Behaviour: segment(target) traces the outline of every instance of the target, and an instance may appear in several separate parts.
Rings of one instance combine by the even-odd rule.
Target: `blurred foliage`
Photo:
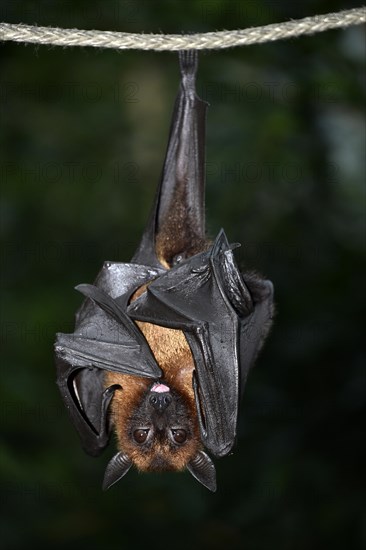
[[[128,261],[139,241],[160,174],[174,97],[179,81],[177,54],[71,48],[67,49],[7,43],[1,44],[1,183],[2,275],[1,480],[1,548],[110,549],[135,546],[216,549],[289,549],[361,548],[366,542],[365,526],[362,522],[361,473],[365,466],[361,433],[361,414],[365,396],[364,350],[363,346],[365,241],[364,102],[364,29],[357,27],[289,41],[201,54],[197,88],[210,105],[207,126],[207,219],[212,236],[223,226],[231,240],[243,243],[237,255],[245,269],[257,269],[273,280],[276,292],[277,318],[269,341],[249,379],[241,412],[238,445],[233,455],[217,462],[219,492],[212,496],[187,474],[138,475],[135,471],[105,495],[99,488],[108,456],[94,460],[84,455],[56,390],[52,348],[55,331],[72,332],[73,315],[82,298],[71,289],[80,282],[92,282],[104,259]],[[243,28],[358,6],[360,2],[312,0],[305,2],[251,0],[239,1],[29,0],[1,0],[1,21],[131,32],[188,32]]]

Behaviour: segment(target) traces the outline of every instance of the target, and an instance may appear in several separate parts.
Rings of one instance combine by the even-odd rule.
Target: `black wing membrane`
[[[264,280],[256,290],[254,300],[237,267],[225,234],[221,231],[209,252],[199,254],[167,272],[150,284],[145,294],[128,306],[128,314],[135,319],[183,330],[193,353],[195,364],[193,383],[202,441],[206,448],[219,458],[229,453],[235,442],[239,400],[242,386],[269,329],[272,312],[272,284]]]
[[[87,297],[77,314],[74,334],[58,334],[55,346],[57,374],[57,382],[67,409],[80,436],[84,449],[90,454],[95,455],[102,451],[108,443],[107,409],[115,388],[108,392],[104,387],[104,370],[108,370],[150,378],[159,378],[162,374],[143,336],[134,323],[126,314],[126,304],[133,291],[148,281],[158,276],[160,272],[149,267],[135,265],[106,262],[96,280],[94,285],[81,285],[77,288]]]

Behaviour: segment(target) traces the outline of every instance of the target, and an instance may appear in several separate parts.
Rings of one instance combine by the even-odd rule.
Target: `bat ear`
[[[118,452],[109,462],[106,469],[102,486],[103,490],[107,490],[116,483],[123,477],[127,474],[132,465],[132,461],[128,457],[128,456],[121,452]]]
[[[211,459],[204,451],[201,451],[188,463],[187,468],[192,475],[203,485],[211,491],[216,493],[216,474],[215,467]]]

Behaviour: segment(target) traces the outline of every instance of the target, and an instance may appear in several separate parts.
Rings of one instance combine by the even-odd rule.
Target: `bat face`
[[[149,323],[137,322],[139,327],[164,374],[161,379],[152,383],[144,378],[111,372],[105,372],[104,387],[118,387],[109,408],[110,418],[116,437],[119,451],[108,465],[104,481],[104,489],[108,488],[126,474],[132,464],[139,470],[144,472],[163,471],[181,471],[187,468],[193,476],[211,490],[215,490],[215,468],[210,458],[203,451],[196,408],[194,392],[192,386],[192,377],[195,366],[192,354],[183,332]],[[140,295],[146,288],[145,286],[134,294],[133,299]]]
[[[196,415],[192,413],[192,406],[183,395],[163,383],[159,382],[152,385],[149,389],[137,390],[136,394],[132,396],[135,400],[135,407],[129,408],[123,398],[124,391],[123,387],[115,392],[111,409],[111,415],[118,442],[118,448],[127,455],[136,467],[141,471],[162,471],[183,470],[201,447],[197,420]],[[112,378],[115,384],[116,377],[108,375],[108,379]],[[126,386],[127,392],[132,390]]]
[[[118,448],[127,455],[138,469],[144,471],[183,470],[202,446],[200,439],[192,382],[194,363],[190,349],[182,331],[170,329],[149,323],[137,323],[164,375],[161,380],[152,383],[146,379],[107,372],[105,376],[105,387],[119,385],[120,389],[115,392],[110,407],[110,415],[118,443]],[[140,295],[144,288],[134,294],[133,300]]]

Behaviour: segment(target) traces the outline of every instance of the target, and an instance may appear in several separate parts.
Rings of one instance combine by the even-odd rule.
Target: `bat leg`
[[[196,51],[180,51],[181,83],[175,104],[172,119],[168,144],[161,181],[157,191],[154,205],[140,244],[132,260],[133,263],[158,267],[170,268],[185,259],[207,248],[205,225],[204,189],[205,181],[205,116],[207,104],[198,97],[195,90],[195,80],[198,62]]]

